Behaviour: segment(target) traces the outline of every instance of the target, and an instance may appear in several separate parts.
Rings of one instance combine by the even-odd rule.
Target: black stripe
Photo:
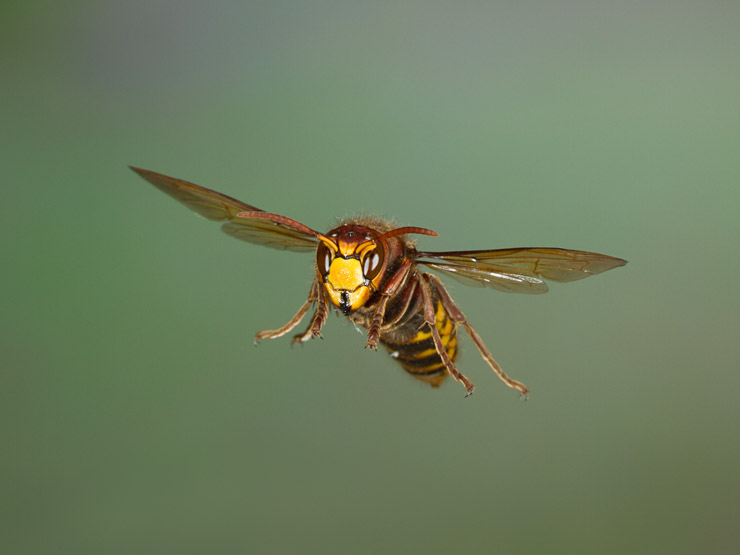
[[[380,338],[382,343],[395,350],[402,349],[407,346],[412,347],[429,344],[428,348],[433,347],[434,345],[431,335],[428,337],[420,341],[415,341],[418,331],[428,332],[428,328],[425,326],[420,329],[406,341],[394,342],[388,340],[384,338]],[[446,326],[448,322],[448,318],[446,316],[441,324],[437,326],[438,331]],[[452,332],[448,335],[454,335],[456,330],[453,323]],[[446,337],[440,333],[441,337]]]
[[[381,338],[381,342],[390,349],[399,351],[399,353],[407,353],[420,352],[430,348],[434,348],[434,343],[431,336],[421,341],[402,343],[391,343]]]
[[[423,368],[419,369],[413,368],[409,368],[404,365],[402,365],[405,370],[409,373],[413,375],[425,376],[429,376],[440,375],[446,373],[446,369],[443,365],[439,367],[430,370],[426,370]]]
[[[424,357],[415,359],[410,359],[406,358],[399,354],[396,358],[404,367],[421,368],[433,365],[442,361],[441,357],[435,351],[434,353]]]

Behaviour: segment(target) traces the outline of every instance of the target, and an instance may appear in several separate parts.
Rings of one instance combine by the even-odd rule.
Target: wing
[[[210,220],[225,222],[221,227],[224,232],[238,239],[272,248],[302,252],[315,250],[318,242],[315,236],[306,232],[311,228],[300,229],[272,219],[237,217],[237,214],[244,212],[265,212],[257,208],[220,193],[192,183],[140,168],[132,167],[130,168],[157,188],[172,197],[198,214]]]
[[[549,290],[544,280],[559,282],[569,282],[585,278],[626,264],[625,260],[597,253],[556,248],[516,248],[510,249],[439,252],[416,252],[417,262],[448,275],[467,285],[486,287],[506,292],[527,293],[543,293]]]

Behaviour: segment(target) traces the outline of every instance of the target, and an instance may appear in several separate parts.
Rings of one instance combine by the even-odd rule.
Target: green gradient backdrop
[[[0,421],[2,425],[0,551],[10,554],[97,553],[735,553],[740,540],[740,407],[740,310],[736,280],[740,269],[740,6],[734,2],[401,2],[138,2],[6,2],[0,19],[2,228]],[[230,239],[128,171],[128,163],[183,177],[323,229],[342,216],[363,210],[439,231],[439,238],[421,238],[423,248],[445,250],[541,245],[600,251],[629,259],[629,266],[580,283],[557,286],[546,296],[514,296],[451,284],[453,294],[506,370],[533,390],[528,403],[503,386],[464,340],[460,366],[479,388],[469,400],[454,382],[435,391],[411,379],[384,354],[363,350],[364,340],[342,318],[329,318],[324,340],[291,349],[287,339],[252,347],[252,333],[284,323],[306,297],[312,257],[263,249]]]

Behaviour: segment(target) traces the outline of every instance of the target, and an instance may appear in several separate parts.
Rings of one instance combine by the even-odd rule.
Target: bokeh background
[[[737,2],[214,2],[133,0],[128,2],[4,2],[0,19],[2,283],[0,297],[1,552],[10,554],[87,553],[736,553],[740,542],[740,305],[736,280],[740,270],[740,7]],[[628,259],[628,266],[578,283],[557,285],[545,296],[508,295],[450,284],[454,296],[508,373],[532,388],[528,403],[500,383],[465,339],[459,366],[478,386],[471,399],[451,380],[437,391],[409,377],[384,353],[363,350],[364,340],[343,318],[330,317],[322,340],[291,349],[287,338],[252,346],[253,332],[282,325],[306,298],[313,258],[234,241],[128,171],[129,163],[175,175],[326,230],[340,217],[364,211],[435,229],[441,235],[419,241],[428,250],[553,246],[599,251]]]

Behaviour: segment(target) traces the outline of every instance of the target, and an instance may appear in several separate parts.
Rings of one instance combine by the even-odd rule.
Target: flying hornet
[[[223,223],[221,228],[227,234],[244,241],[277,249],[315,253],[314,277],[306,300],[290,320],[278,329],[260,331],[255,336],[255,343],[284,336],[296,327],[314,305],[315,309],[306,330],[293,337],[293,342],[301,343],[320,336],[330,307],[335,307],[353,323],[367,330],[366,348],[376,350],[380,343],[411,376],[437,387],[450,375],[466,389],[466,397],[474,392],[475,386],[455,365],[459,349],[457,338],[459,328],[464,329],[485,361],[504,383],[527,397],[529,390],[523,383],[509,377],[495,360],[478,333],[452,299],[439,277],[427,272],[427,268],[466,284],[512,293],[543,293],[549,290],[545,281],[564,282],[579,280],[626,264],[625,260],[598,253],[558,248],[535,247],[437,252],[418,250],[410,235],[438,236],[436,232],[426,228],[410,226],[396,227],[385,219],[367,217],[348,219],[324,234],[288,217],[265,211],[228,196],[183,180],[140,168],[131,167],[145,180],[205,218]]]

